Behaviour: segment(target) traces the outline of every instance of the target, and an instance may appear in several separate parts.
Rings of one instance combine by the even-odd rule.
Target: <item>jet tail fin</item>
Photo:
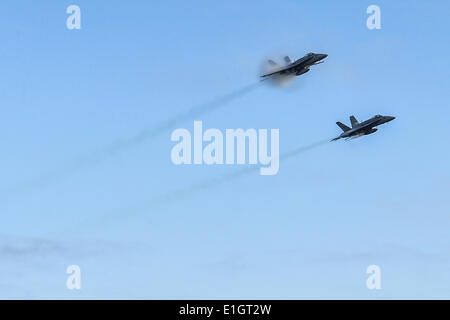
[[[359,123],[356,118],[352,115],[351,117],[350,115],[350,119],[352,127],[353,128],[359,124]]]
[[[278,64],[272,60],[268,60],[268,62],[270,65],[276,67],[274,66],[278,66]]]
[[[336,122],[337,125],[345,132],[350,130],[350,128],[344,124],[340,122]]]
[[[284,59],[284,61],[288,64],[292,63],[292,62],[289,56],[285,56]]]

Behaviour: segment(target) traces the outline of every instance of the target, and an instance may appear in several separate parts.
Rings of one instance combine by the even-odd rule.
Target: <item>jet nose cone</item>
[[[325,58],[329,56],[326,54],[315,54],[313,61],[314,62],[317,64],[320,63],[322,63]]]
[[[387,116],[386,118],[386,122],[389,122],[397,118],[393,116]]]

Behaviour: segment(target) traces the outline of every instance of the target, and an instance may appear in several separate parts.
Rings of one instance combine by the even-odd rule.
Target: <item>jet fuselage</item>
[[[341,123],[337,123],[341,128],[344,132],[338,137],[332,140],[335,141],[344,138],[356,138],[365,135],[371,134],[377,131],[376,127],[383,124],[391,121],[396,118],[392,116],[387,116],[377,115],[369,119],[360,123],[357,123],[353,116],[350,118],[353,118],[352,123],[352,128],[347,127]]]
[[[289,64],[277,70],[261,76],[262,78],[271,76],[276,75],[289,75],[294,74],[298,76],[305,73],[309,71],[311,66],[318,64],[329,55],[325,54],[309,53],[301,58],[291,63],[289,57],[285,57],[285,61]]]

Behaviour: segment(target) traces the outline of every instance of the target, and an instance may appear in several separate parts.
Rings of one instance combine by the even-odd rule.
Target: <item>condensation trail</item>
[[[261,85],[261,81],[249,85],[220,97],[216,98],[210,102],[193,106],[188,110],[165,121],[154,127],[143,129],[135,135],[127,138],[118,139],[106,147],[99,149],[69,163],[57,170],[43,174],[33,179],[0,191],[0,200],[12,196],[32,191],[41,188],[65,178],[76,172],[83,170],[95,165],[108,158],[124,152],[149,140],[153,139],[175,127],[189,120],[194,120],[198,117],[218,109],[235,100],[249,93]]]
[[[198,183],[184,189],[172,192],[160,197],[160,201],[163,200],[171,201],[182,196],[187,195],[194,192],[209,188],[234,180],[251,173],[256,172],[260,170],[261,166],[253,166],[244,168],[235,172],[216,177],[211,178]],[[325,144],[331,140],[327,139],[309,145],[300,147],[284,154],[280,155],[280,162],[287,160],[300,154],[316,148]]]
[[[205,189],[212,188],[247,175],[253,172],[257,173],[262,166],[253,166],[251,167],[246,167],[240,170],[230,173],[215,177],[213,177],[187,187],[176,190],[154,197],[148,201],[132,207],[124,208],[117,210],[101,217],[94,222],[88,219],[83,223],[83,227],[99,227],[113,220],[119,219],[124,217],[129,218],[159,206],[172,203],[175,201]],[[309,151],[326,144],[331,141],[329,139],[325,139],[306,146],[299,147],[281,155],[280,156],[280,162],[287,160],[305,152]]]
[[[242,88],[238,90],[215,99],[211,102],[194,106],[184,113],[180,114],[169,119],[165,122],[155,127],[145,129],[133,137],[127,139],[119,140],[114,143],[108,148],[108,152],[112,154],[116,153],[135,145],[156,137],[176,126],[188,120],[193,120],[197,117],[204,115],[217,109],[236,99],[241,97],[257,88],[262,83],[258,82]]]

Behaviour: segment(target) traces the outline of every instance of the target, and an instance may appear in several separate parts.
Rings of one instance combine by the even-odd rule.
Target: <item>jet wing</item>
[[[271,76],[278,74],[280,74],[293,68],[293,66],[292,65],[288,65],[290,66],[283,67],[279,69],[277,69],[277,70],[267,74],[262,75],[261,78],[263,78]]]
[[[279,74],[283,71],[285,70],[280,70],[266,74],[262,75],[261,78],[263,78],[271,76],[278,74]]]

